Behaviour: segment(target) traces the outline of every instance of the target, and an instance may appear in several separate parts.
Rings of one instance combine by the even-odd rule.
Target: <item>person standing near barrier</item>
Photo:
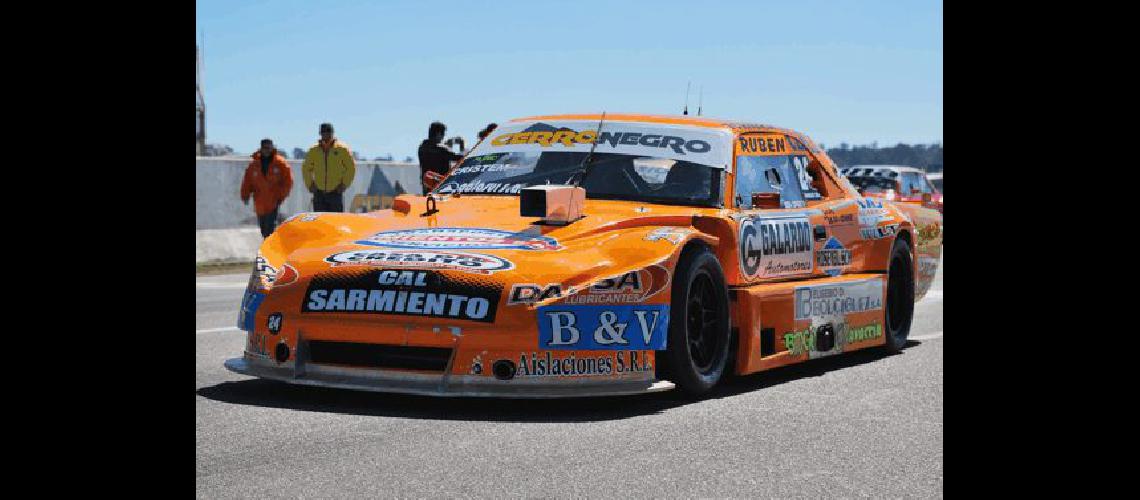
[[[259,150],[252,155],[252,160],[246,169],[240,190],[242,202],[248,205],[251,194],[254,200],[254,207],[263,238],[267,237],[275,230],[278,214],[278,210],[292,188],[293,182],[290,168],[283,157],[276,149],[271,139],[266,138],[261,141]]]
[[[428,138],[421,143],[418,149],[419,164],[421,169],[423,194],[425,195],[440,182],[450,169],[450,162],[462,159],[462,155],[453,152],[442,144],[446,131],[446,125],[437,121],[430,124]]]
[[[321,139],[308,152],[303,163],[302,172],[306,188],[313,194],[313,210],[319,212],[343,212],[343,194],[353,181],[355,174],[355,162],[348,146],[334,137],[333,126],[329,123],[322,123],[319,130]]]

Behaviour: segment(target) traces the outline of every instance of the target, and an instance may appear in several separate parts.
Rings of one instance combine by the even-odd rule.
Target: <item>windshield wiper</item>
[[[580,175],[576,173],[576,182],[573,183],[574,187],[580,187],[588,174],[588,171],[592,163],[592,159],[597,145],[600,139],[605,117],[605,113],[603,110],[598,126],[595,139],[589,152],[582,162]]]

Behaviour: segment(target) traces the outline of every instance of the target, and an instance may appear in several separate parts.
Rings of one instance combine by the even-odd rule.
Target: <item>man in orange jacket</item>
[[[259,150],[252,155],[252,160],[246,170],[240,191],[242,201],[248,205],[250,194],[254,199],[254,206],[263,237],[268,237],[275,229],[279,206],[289,194],[293,184],[291,171],[283,156],[278,153],[270,139],[263,139]]]

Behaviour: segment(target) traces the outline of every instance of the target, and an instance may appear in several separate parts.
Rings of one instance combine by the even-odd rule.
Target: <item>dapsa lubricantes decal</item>
[[[399,250],[362,250],[336,253],[323,259],[333,267],[362,266],[415,269],[457,270],[479,274],[490,274],[494,272],[513,269],[513,263],[497,256],[473,253],[458,252],[411,251]]]
[[[311,281],[302,304],[302,313],[360,313],[469,320],[488,323],[494,322],[497,304],[503,288],[493,283],[482,281],[477,277],[449,276],[431,271],[393,270],[355,270],[315,276]]]
[[[530,304],[553,297],[566,297],[563,303],[570,304],[640,303],[654,296],[668,287],[670,279],[669,271],[665,267],[655,264],[642,269],[627,272],[620,275],[599,280],[586,287],[569,289],[564,291],[562,285],[558,283],[543,285],[522,283],[513,285],[508,298],[508,305]]]
[[[530,234],[491,229],[475,228],[423,228],[380,232],[364,240],[356,241],[357,244],[410,249],[508,249],[531,250],[558,250],[562,248],[554,238]]]

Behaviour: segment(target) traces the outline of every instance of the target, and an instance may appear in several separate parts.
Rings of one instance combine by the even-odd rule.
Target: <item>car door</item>
[[[741,281],[747,283],[772,279],[807,279],[820,273],[816,268],[816,245],[825,243],[827,234],[826,222],[821,211],[806,206],[819,200],[820,194],[812,187],[812,179],[804,174],[810,159],[805,148],[797,147],[782,133],[745,132],[738,137],[734,185],[732,194],[738,222],[738,261]],[[762,208],[753,204],[753,193],[779,193],[780,202],[778,207]]]

